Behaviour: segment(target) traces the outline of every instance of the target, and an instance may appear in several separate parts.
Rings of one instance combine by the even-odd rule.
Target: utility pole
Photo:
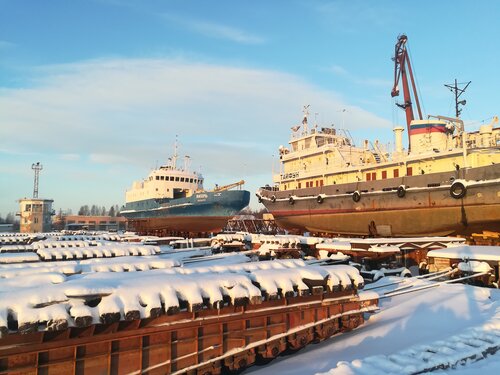
[[[463,107],[466,103],[466,99],[459,101],[460,96],[464,93],[468,86],[470,85],[471,81],[470,81],[466,83],[458,83],[456,78],[453,84],[445,84],[444,86],[454,93],[455,97],[455,114],[456,118],[459,118],[462,111],[462,109],[458,106],[462,105]],[[459,85],[466,85],[462,88],[460,88]]]
[[[35,174],[34,179],[34,183],[33,198],[38,198],[39,177],[39,174],[43,167],[39,162],[32,164],[32,169],[33,169]]]

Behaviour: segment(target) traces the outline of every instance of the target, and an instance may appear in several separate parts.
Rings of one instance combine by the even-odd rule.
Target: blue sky
[[[255,191],[259,186],[270,182],[277,147],[288,142],[290,127],[300,122],[302,105],[311,104],[311,121],[340,127],[343,122],[357,140],[379,138],[383,143],[392,142],[392,126],[404,123],[404,113],[395,106],[390,94],[393,82],[393,64],[391,60],[397,35],[406,32],[425,114],[453,115],[453,96],[443,85],[456,79],[473,82],[465,95],[467,103],[462,115],[471,130],[500,112],[497,89],[500,85],[498,71],[500,26],[500,2],[490,1],[254,1],[52,0],[0,0],[0,215],[17,210],[16,199],[33,194],[31,163],[39,161],[44,165],[40,179],[40,196],[54,199],[56,208],[77,210],[82,204],[123,204],[125,191],[133,181],[145,177],[153,166],[168,159],[177,134],[181,145],[181,155],[190,154],[193,168],[205,174],[206,188],[245,179],[247,190]]]

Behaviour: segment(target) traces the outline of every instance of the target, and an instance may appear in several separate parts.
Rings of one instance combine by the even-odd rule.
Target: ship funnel
[[[400,126],[398,126],[393,129],[395,138],[395,152],[400,154],[403,152],[403,148],[402,143],[403,142],[402,137],[403,137],[402,134],[404,130],[404,128]]]

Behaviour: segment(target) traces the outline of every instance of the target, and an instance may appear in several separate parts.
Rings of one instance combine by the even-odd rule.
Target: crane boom
[[[418,96],[413,74],[409,57],[406,47],[408,37],[404,34],[399,36],[395,48],[395,55],[393,59],[395,63],[394,74],[394,85],[390,95],[393,97],[399,96],[399,89],[398,85],[400,80],[401,80],[403,87],[404,104],[396,104],[401,108],[405,110],[408,133],[409,134],[410,123],[415,119],[413,109],[411,96],[408,79],[408,74],[410,78],[413,94],[418,112],[419,118],[421,121],[423,119]]]
[[[216,186],[216,188],[212,191],[217,192],[224,191],[236,187],[243,185],[246,182],[243,180],[238,181],[238,182],[222,186]]]

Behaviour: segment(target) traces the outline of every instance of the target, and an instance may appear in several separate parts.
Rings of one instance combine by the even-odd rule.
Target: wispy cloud
[[[260,36],[252,34],[241,29],[230,26],[192,18],[184,17],[174,14],[165,13],[161,16],[169,22],[173,22],[191,31],[208,37],[222,39],[244,44],[261,44],[265,42],[264,38]]]
[[[395,22],[400,23],[401,15],[401,10],[394,6],[382,6],[383,1],[357,0],[359,1],[344,1],[312,2],[307,2],[307,5],[312,7],[323,19],[323,25],[343,33],[355,33],[366,32],[358,25],[369,25],[374,28],[381,29],[391,29]]]
[[[336,75],[344,78],[355,84],[368,86],[381,87],[389,87],[392,85],[392,81],[386,79],[363,77],[350,73],[348,70],[341,66],[337,65],[333,65],[325,69],[328,71]]]
[[[271,180],[272,154],[276,155],[277,146],[287,142],[290,126],[300,123],[302,105],[310,103],[327,123],[342,123],[340,108],[348,108],[349,127],[368,133],[392,128],[390,122],[363,109],[346,103],[337,93],[319,89],[295,76],[275,71],[196,63],[177,59],[106,59],[36,69],[37,78],[30,87],[0,89],[0,106],[2,113],[0,132],[0,150],[14,150],[18,153],[39,155],[14,158],[0,154],[0,164],[7,161],[14,169],[27,170],[33,161],[42,161],[44,165],[44,192],[58,201],[64,207],[73,207],[94,201],[123,202],[123,194],[133,181],[146,176],[150,168],[162,163],[170,156],[175,135],[179,135],[182,155],[190,154],[193,169],[201,168],[208,186],[233,182],[244,178],[248,180],[247,188],[253,190]],[[6,202],[15,201],[18,191],[2,192]],[[31,187],[31,180],[23,183]],[[67,170],[69,161],[72,171]]]
[[[15,44],[4,40],[0,40],[0,49],[1,49],[9,48],[15,46]]]
[[[67,154],[63,154],[59,155],[59,157],[61,160],[68,161],[77,161],[81,159],[80,155],[78,154],[73,154],[69,153]]]

